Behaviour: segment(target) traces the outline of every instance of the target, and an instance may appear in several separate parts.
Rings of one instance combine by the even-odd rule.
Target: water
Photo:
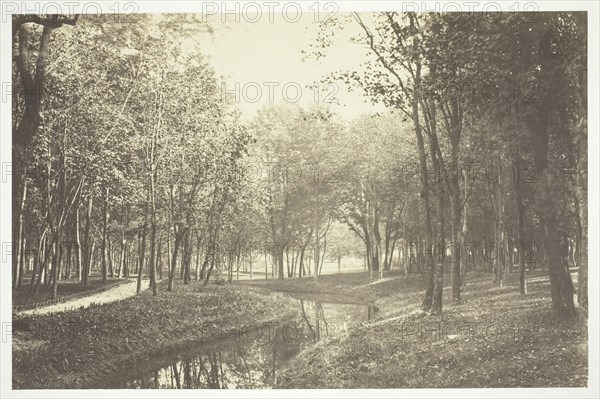
[[[379,310],[374,306],[319,302],[296,296],[301,312],[299,319],[283,320],[277,323],[264,324],[247,331],[230,330],[224,333],[220,339],[200,344],[176,353],[170,353],[136,364],[136,370],[122,370],[109,378],[99,382],[98,388],[147,388],[188,389],[203,388],[220,389],[269,388],[276,385],[278,370],[285,368],[286,363],[302,350],[328,336],[339,334],[353,325],[372,319]]]

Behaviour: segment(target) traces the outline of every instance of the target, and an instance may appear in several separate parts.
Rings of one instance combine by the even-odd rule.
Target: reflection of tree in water
[[[166,362],[167,366],[154,370],[150,370],[137,378],[125,380],[119,387],[136,388],[159,388],[182,389],[207,388],[212,389],[273,387],[277,381],[278,368],[282,367],[286,361],[294,357],[303,349],[328,336],[336,333],[340,326],[344,328],[346,321],[366,317],[370,320],[378,309],[370,306],[366,313],[364,307],[360,308],[361,315],[357,314],[355,305],[336,304],[334,308],[325,308],[321,302],[305,300],[299,300],[302,318],[285,324],[264,326],[260,331],[223,340],[200,352],[193,355],[188,354],[176,360]]]
[[[325,308],[321,302],[315,301],[308,301],[299,299],[304,323],[311,333],[314,342],[318,342],[324,337],[338,333],[340,329],[346,329],[348,326],[347,322],[348,318],[352,317],[350,323],[358,321],[364,316],[360,315],[360,318],[356,319],[357,313],[348,311],[352,308],[356,309],[357,306],[364,309],[361,305],[339,304],[334,305],[337,310],[337,317],[334,311],[328,314],[328,317],[325,316]],[[366,320],[370,321],[375,318],[379,311],[378,306],[368,305],[366,308]],[[314,308],[314,321],[309,317],[310,311],[308,308],[312,305]]]
[[[166,367],[146,373],[140,378],[136,378],[128,381],[125,386],[129,388],[159,388],[182,389],[207,388],[212,389],[273,387],[275,380],[279,346],[278,339],[252,341],[232,342],[225,346],[222,351],[204,352],[191,357],[179,360]]]
[[[314,342],[320,341],[322,328],[324,328],[325,336],[328,336],[330,333],[330,323],[325,316],[324,310],[321,302],[309,301],[305,301],[300,299],[300,303],[304,322],[311,332]],[[310,321],[306,311],[305,302],[313,304],[314,310],[314,326]]]
[[[170,366],[153,372],[155,388],[173,388],[182,389],[199,388],[222,389],[228,388],[228,381],[226,370],[223,364],[223,356],[221,352],[210,352],[212,353],[203,354],[193,358],[185,359],[175,362]],[[136,385],[134,380],[132,385]]]

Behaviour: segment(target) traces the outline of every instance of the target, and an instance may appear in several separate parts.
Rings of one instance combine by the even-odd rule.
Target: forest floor
[[[444,310],[441,316],[428,316],[419,310],[425,286],[425,274],[412,274],[406,279],[399,271],[386,273],[382,279],[370,279],[368,273],[322,276],[316,281],[310,278],[287,280],[256,281],[239,283],[289,292],[311,292],[317,296],[353,302],[365,301],[377,305],[380,311],[376,320],[361,325],[345,333],[329,337],[295,357],[277,380],[281,388],[315,388],[486,387],[582,387],[587,385],[587,318],[579,312],[574,321],[559,321],[552,312],[548,277],[545,272],[532,272],[528,277],[528,295],[518,294],[518,274],[510,275],[504,287],[493,286],[490,275],[467,275],[460,305],[451,305],[451,288],[444,288]]]
[[[137,362],[160,354],[183,349],[199,343],[217,339],[227,334],[286,317],[299,317],[296,301],[286,295],[248,287],[241,289],[236,285],[203,284],[195,281],[188,285],[177,284],[173,293],[166,292],[166,280],[159,283],[159,295],[153,296],[151,290],[146,290],[139,295],[106,304],[65,312],[41,315],[13,315],[13,389],[84,388],[120,369],[135,367]]]
[[[57,290],[58,298],[69,297],[73,296],[75,299],[90,293],[97,293],[114,288],[129,281],[128,279],[109,279],[104,284],[101,278],[90,278],[88,286],[84,286],[78,281],[59,281]],[[30,281],[26,279],[19,288],[12,290],[12,306],[24,307],[28,307],[40,303],[51,300],[52,294],[51,287],[42,286],[38,295],[33,297],[30,292]]]

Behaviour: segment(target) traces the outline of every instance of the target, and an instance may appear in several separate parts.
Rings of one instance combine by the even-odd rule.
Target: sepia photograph
[[[223,397],[222,388],[238,397],[355,397],[598,397],[598,247],[598,213],[587,205],[598,201],[598,110],[598,77],[598,2],[575,2],[201,1],[18,2],[2,1],[2,160],[1,397]]]

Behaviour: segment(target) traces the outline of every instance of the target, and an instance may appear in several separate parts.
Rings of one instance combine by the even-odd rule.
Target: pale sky
[[[237,94],[238,104],[245,117],[252,118],[258,109],[270,103],[295,102],[305,107],[317,102],[330,104],[331,110],[336,113],[343,119],[348,120],[366,112],[374,112],[384,107],[372,107],[370,100],[363,96],[362,89],[349,93],[343,82],[332,85],[320,84],[318,90],[306,87],[319,81],[329,73],[339,70],[350,70],[358,68],[365,56],[366,48],[358,44],[349,43],[348,38],[357,32],[358,26],[350,26],[336,34],[336,44],[327,50],[327,57],[318,61],[313,56],[303,61],[302,50],[310,52],[309,44],[314,42],[319,25],[313,22],[313,15],[305,15],[296,23],[286,21],[280,17],[271,22],[265,18],[255,24],[241,19],[239,23],[233,20],[222,23],[219,16],[210,24],[216,29],[212,36],[207,35],[202,38],[202,53],[209,56],[211,65],[215,68],[217,75],[223,77],[226,89]]]

